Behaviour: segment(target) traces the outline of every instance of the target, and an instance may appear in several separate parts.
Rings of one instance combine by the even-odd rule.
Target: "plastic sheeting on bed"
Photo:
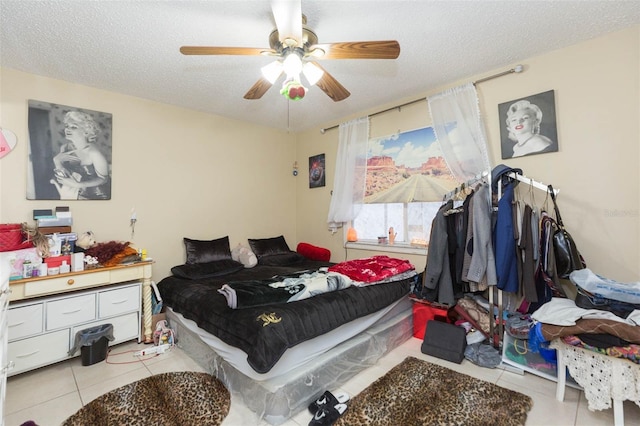
[[[170,310],[167,311],[167,317],[177,333],[179,346],[192,358],[207,371],[220,379],[234,396],[242,398],[246,406],[260,418],[274,425],[281,424],[300,411],[306,409],[307,405],[326,390],[338,388],[364,369],[375,365],[379,358],[412,337],[413,331],[411,303],[408,298],[403,298],[391,312],[371,327],[303,365],[276,377],[262,381],[252,379],[234,368],[200,338],[195,332],[188,329],[181,321],[180,317]]]

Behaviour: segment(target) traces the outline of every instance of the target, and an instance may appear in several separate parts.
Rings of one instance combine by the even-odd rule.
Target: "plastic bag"
[[[154,345],[168,344],[173,345],[175,344],[175,338],[173,330],[168,326],[167,320],[162,320],[157,322],[156,329],[153,334]]]

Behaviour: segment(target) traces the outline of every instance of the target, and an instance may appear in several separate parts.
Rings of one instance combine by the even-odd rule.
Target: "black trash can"
[[[69,355],[73,356],[78,349],[81,348],[81,358],[83,366],[88,366],[102,361],[106,359],[109,341],[114,340],[112,323],[100,325],[76,332],[74,347],[69,351]]]

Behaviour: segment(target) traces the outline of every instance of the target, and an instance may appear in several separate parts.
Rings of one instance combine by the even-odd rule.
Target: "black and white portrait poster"
[[[27,200],[107,200],[111,198],[112,140],[112,114],[68,106],[33,100],[29,100],[28,109],[29,155],[29,164],[27,182]]]
[[[558,151],[558,144],[554,90],[545,92],[499,104],[499,111],[502,159],[512,158]]]
[[[309,157],[309,188],[324,187],[325,185],[325,153]]]

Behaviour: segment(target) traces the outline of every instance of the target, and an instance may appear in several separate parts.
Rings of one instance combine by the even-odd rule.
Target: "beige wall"
[[[576,241],[590,268],[596,273],[619,280],[640,281],[640,148],[640,26],[522,61],[526,71],[478,84],[481,111],[484,116],[492,166],[502,163],[523,169],[525,175],[553,186],[560,190],[558,201],[565,223]],[[297,182],[297,239],[329,247],[332,251],[332,260],[338,261],[376,252],[345,252],[341,231],[334,235],[327,231],[325,224],[333,185],[333,169],[338,141],[338,129],[321,134],[318,127],[298,135],[297,161],[304,165],[310,155],[326,152],[327,184],[325,188],[308,189],[307,182],[308,173],[302,170]],[[559,146],[558,152],[501,161],[498,104],[548,90],[555,90]],[[430,125],[426,101],[371,118],[371,136],[380,136]],[[459,82],[369,111],[345,117],[343,121],[375,112],[464,83],[511,68],[514,64]],[[411,256],[418,268],[424,267],[425,256]],[[544,194],[536,190],[536,204],[543,205]],[[529,194],[525,190],[521,196],[528,200]],[[327,123],[326,128],[337,123]]]
[[[0,69],[0,125],[18,135],[17,150],[0,160],[0,223],[30,221],[33,208],[54,208],[60,201],[27,201],[25,196],[27,160],[27,99],[34,99],[113,113],[113,198],[109,201],[67,201],[74,215],[74,231],[93,230],[100,241],[131,240],[129,224],[130,210],[135,207],[138,217],[134,245],[146,248],[155,260],[154,277],[157,281],[168,274],[171,266],[184,262],[183,237],[206,239],[229,235],[232,246],[247,239],[284,234],[291,247],[301,240],[330,248],[333,262],[370,255],[376,252],[352,250],[345,252],[341,230],[333,236],[327,229],[326,220],[330,200],[338,136],[337,128],[321,134],[318,128],[295,135],[224,118],[7,69]],[[616,279],[637,281],[640,276],[640,175],[640,26],[521,62],[527,71],[477,85],[487,130],[492,165],[503,163],[522,168],[527,175],[560,188],[559,203],[566,222],[593,271]],[[551,89],[555,90],[560,151],[553,153],[501,161],[497,104]],[[426,101],[371,118],[371,134],[376,137],[430,125]],[[321,188],[308,189],[308,156],[326,153],[327,185]],[[490,72],[431,91],[346,117],[342,121],[375,112],[494,73]],[[419,268],[424,268],[425,256],[407,256]],[[300,167],[299,177],[292,177],[292,163],[297,160]]]
[[[0,69],[0,126],[14,132],[19,139],[16,149],[0,161],[0,223],[28,222],[33,225],[32,210],[69,204],[74,217],[73,231],[93,230],[99,241],[132,241],[136,247],[145,248],[155,260],[154,279],[158,280],[167,275],[171,267],[184,262],[183,237],[198,239],[211,239],[229,235],[232,247],[248,238],[270,237],[283,234],[292,245],[295,241],[296,202],[295,181],[290,173],[295,158],[295,136],[275,130],[176,107],[6,69]],[[26,201],[27,142],[27,99],[32,99],[113,113],[113,168],[112,199],[108,201]],[[129,217],[134,206],[138,219],[133,240],[130,233]]]

